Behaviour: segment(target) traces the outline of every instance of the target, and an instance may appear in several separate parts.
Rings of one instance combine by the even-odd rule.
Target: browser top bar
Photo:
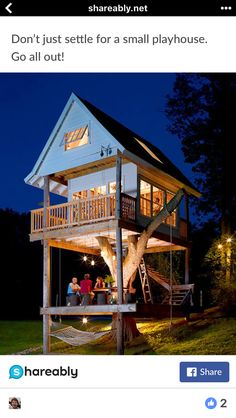
[[[187,4],[183,1],[174,3],[166,2],[157,2],[153,0],[122,1],[116,0],[88,0],[81,2],[49,2],[35,2],[27,0],[16,1],[2,0],[0,3],[0,16],[78,16],[235,16],[235,8],[232,0],[219,0],[212,3],[201,0],[197,2],[190,2]]]

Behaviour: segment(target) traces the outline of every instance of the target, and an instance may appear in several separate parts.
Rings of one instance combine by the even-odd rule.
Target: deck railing
[[[128,220],[131,221],[135,221],[136,219],[136,198],[133,197],[124,193],[121,193],[121,215],[122,219]]]
[[[46,212],[46,218],[45,229],[48,230],[61,229],[72,226],[103,221],[111,219],[115,219],[115,206],[116,198],[115,194],[110,194],[106,195],[102,195],[86,199],[75,200],[67,203],[47,207]],[[122,219],[135,222],[136,218],[136,199],[129,195],[122,193],[121,196],[121,217]],[[44,228],[43,215],[44,217],[44,209],[41,208],[31,211],[31,233],[43,232]],[[187,238],[187,222],[180,218],[180,236],[183,238]]]
[[[81,225],[94,222],[103,221],[115,218],[115,201],[116,197],[115,194],[107,194],[86,199],[82,199],[62,204],[47,207],[46,212],[46,224],[45,226],[46,230],[60,229],[76,225]],[[122,218],[135,221],[136,217],[136,199],[132,197],[122,193],[121,200],[121,208]],[[45,209],[41,208],[31,211],[31,233],[42,232],[44,229],[43,217]]]

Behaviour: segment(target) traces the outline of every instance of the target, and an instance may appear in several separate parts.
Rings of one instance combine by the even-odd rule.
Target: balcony
[[[91,198],[77,200],[62,204],[50,206],[46,208],[46,225],[44,226],[43,216],[44,212],[44,208],[33,210],[31,212],[31,234],[42,232],[46,229],[47,231],[66,228],[76,226],[114,219],[115,219],[115,206],[116,198],[115,194],[109,194],[107,195],[102,195]],[[121,218],[127,220],[132,221],[136,221],[136,199],[123,193],[121,195]]]

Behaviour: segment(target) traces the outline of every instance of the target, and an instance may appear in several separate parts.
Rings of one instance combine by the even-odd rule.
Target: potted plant
[[[115,281],[113,277],[110,275],[106,275],[104,281],[107,285],[108,289],[109,288],[111,287],[113,282]]]

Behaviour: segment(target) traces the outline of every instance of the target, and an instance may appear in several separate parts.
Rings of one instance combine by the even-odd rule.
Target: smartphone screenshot
[[[1,176],[0,209],[1,250],[0,309],[0,416],[6,418],[16,415],[25,418],[48,416],[85,415],[100,418],[158,415],[202,418],[235,416],[236,360],[236,197],[235,154],[236,82],[235,42],[236,32],[235,8],[232,1],[215,1],[211,4],[158,4],[152,0],[132,2],[89,0],[82,2],[51,4],[2,0],[0,4],[0,160]]]

